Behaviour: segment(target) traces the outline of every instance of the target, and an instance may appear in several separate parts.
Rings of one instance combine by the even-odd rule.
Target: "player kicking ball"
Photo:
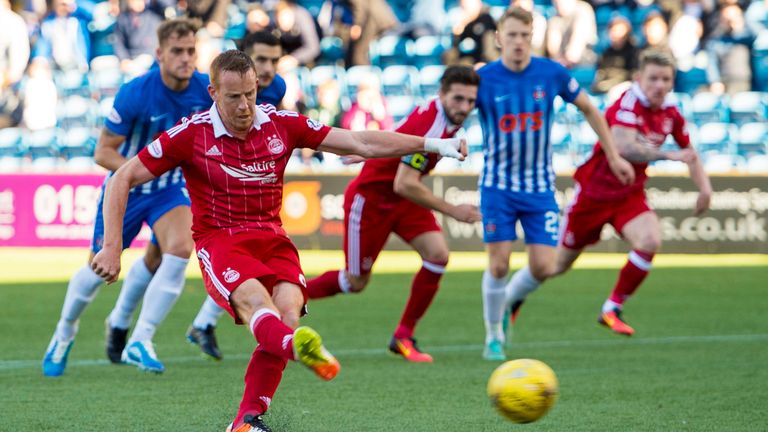
[[[632,336],[635,330],[622,319],[623,306],[638,288],[650,271],[653,258],[661,246],[661,228],[658,216],[648,205],[644,187],[647,177],[645,170],[649,162],[657,160],[673,160],[687,163],[691,177],[699,192],[694,211],[697,216],[708,210],[712,191],[709,179],[695,151],[691,146],[684,119],[675,104],[666,98],[674,84],[675,62],[669,53],[651,50],[642,53],[636,82],[607,110],[605,115],[620,154],[632,163],[635,170],[635,181],[628,185],[622,185],[611,173],[600,141],[596,144],[590,159],[576,171],[574,176],[577,194],[565,212],[565,224],[557,254],[556,275],[568,271],[586,247],[599,241],[603,225],[610,224],[631,246],[627,262],[620,272],[613,290],[603,305],[598,321],[602,325],[621,335]],[[523,289],[519,287],[508,292],[507,302],[515,313],[532,289]],[[670,133],[681,150],[663,151],[661,147]]]
[[[395,233],[420,254],[423,265],[414,278],[407,304],[389,345],[389,350],[411,362],[433,362],[432,357],[419,349],[413,336],[415,327],[428,308],[436,294],[448,261],[448,247],[432,211],[433,209],[462,222],[473,223],[480,220],[480,214],[474,205],[453,205],[436,196],[421,182],[421,178],[432,170],[438,161],[439,156],[422,153],[417,153],[400,158],[378,159],[365,162],[361,172],[349,185],[345,192],[345,228],[344,235],[345,269],[330,271],[308,281],[307,292],[311,299],[327,297],[342,293],[360,293],[369,282],[373,265],[391,233]],[[438,96],[426,105],[415,109],[395,130],[400,133],[435,138],[453,137],[474,107],[480,78],[472,68],[464,66],[451,66],[444,71]]]
[[[104,203],[105,232],[103,249],[93,258],[93,271],[111,284],[119,275],[123,214],[130,189],[180,166],[189,190],[193,217],[192,232],[207,293],[240,324],[247,324],[258,344],[246,369],[244,394],[231,429],[238,432],[269,431],[262,419],[280,382],[288,361],[299,361],[324,380],[334,379],[340,369],[339,361],[323,347],[320,336],[309,327],[297,327],[306,303],[305,281],[297,250],[282,227],[279,214],[281,208],[284,170],[294,148],[309,148],[341,154],[356,154],[366,157],[392,157],[425,150],[463,159],[466,154],[466,143],[458,139],[427,139],[389,132],[354,132],[329,127],[294,112],[276,110],[270,105],[256,106],[258,78],[253,60],[241,51],[231,50],[218,55],[211,64],[209,93],[214,102],[209,110],[184,119],[142,150],[119,169],[108,183]]]

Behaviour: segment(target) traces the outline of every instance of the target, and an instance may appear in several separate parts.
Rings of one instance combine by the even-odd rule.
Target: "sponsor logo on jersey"
[[[503,132],[512,132],[516,130],[523,131],[529,130],[532,131],[536,131],[541,129],[543,125],[542,117],[544,112],[538,111],[532,113],[528,112],[524,112],[517,114],[511,113],[501,116],[498,125],[499,129]]]
[[[314,129],[312,130],[319,131],[323,126],[323,124],[319,122],[312,119],[308,118],[306,122],[309,128]]]
[[[283,153],[285,150],[285,145],[281,139],[276,135],[272,135],[267,138],[268,142],[267,147],[270,153],[277,155]]]
[[[108,120],[115,124],[119,124],[123,121],[121,117],[115,108],[113,107],[110,111],[107,117]]]
[[[532,95],[534,100],[537,101],[541,101],[546,97],[546,93],[543,88],[544,87],[538,86],[537,85],[534,89],[533,95]]]
[[[250,164],[241,164],[241,167],[247,171],[253,173],[266,172],[270,171],[274,171],[276,167],[276,163],[273,159],[268,161],[260,162],[254,162]]]
[[[252,172],[239,168],[234,167],[224,164],[219,164],[225,173],[241,181],[246,182],[258,181],[264,184],[277,182],[278,178],[276,173],[272,172],[268,173],[258,172]]]
[[[228,267],[227,270],[222,273],[224,280],[228,283],[232,283],[236,281],[240,278],[240,273],[237,271]]]
[[[213,145],[213,146],[208,149],[205,153],[206,156],[222,156],[222,153],[218,148],[216,144]]]
[[[148,151],[150,155],[157,159],[162,158],[163,154],[162,146],[158,138],[154,140],[148,146]]]

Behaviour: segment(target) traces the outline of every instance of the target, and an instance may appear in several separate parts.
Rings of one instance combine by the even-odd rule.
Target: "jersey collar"
[[[636,97],[639,102],[645,107],[649,107],[650,103],[647,97],[643,92],[639,86],[638,82],[633,82],[630,88],[630,90]],[[675,105],[674,101],[670,95],[668,94],[662,104],[661,108],[665,108]]]
[[[209,110],[215,138],[219,138],[225,135],[233,137],[228,131],[224,125],[216,106],[215,101]],[[255,114],[252,127],[259,131],[263,124],[271,121],[268,115],[261,110],[257,105],[255,108]]]

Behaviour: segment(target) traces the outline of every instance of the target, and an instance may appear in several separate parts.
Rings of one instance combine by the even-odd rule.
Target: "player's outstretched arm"
[[[120,145],[125,141],[126,137],[113,132],[105,126],[102,130],[94,151],[94,161],[102,167],[110,171],[115,171],[120,168],[128,160],[117,151]]]
[[[106,187],[103,205],[104,219],[104,243],[101,250],[95,255],[92,264],[92,269],[109,284],[116,281],[120,272],[120,255],[123,247],[122,242],[123,222],[130,189],[137,185],[147,182],[155,177],[143,164],[137,157],[133,157],[119,169],[115,173],[108,182]]]
[[[690,151],[695,156],[693,160],[687,162],[690,174],[692,180],[699,190],[699,194],[694,211],[694,215],[700,215],[709,209],[712,192],[712,188],[710,180],[704,169],[703,165],[695,150],[691,148]]]
[[[619,151],[606,121],[598,109],[591,102],[586,93],[582,91],[575,99],[574,103],[584,115],[585,118],[597,135],[607,159],[612,172],[624,185],[634,183],[635,176],[634,167],[627,161]]]
[[[454,205],[449,203],[443,199],[434,195],[427,186],[424,185],[421,180],[421,171],[403,163],[399,167],[394,181],[393,188],[396,193],[422,206],[442,213],[462,222],[473,223],[481,220],[481,215],[476,207],[468,204]]]
[[[384,131],[351,131],[339,128],[333,128],[328,134],[318,148],[318,150],[344,155],[355,154],[367,158],[396,157],[418,152],[429,152],[464,160],[467,154],[467,148],[465,139],[453,138],[440,139],[436,138],[425,138],[416,136]]]

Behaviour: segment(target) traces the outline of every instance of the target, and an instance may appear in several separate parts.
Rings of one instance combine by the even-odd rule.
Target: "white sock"
[[[224,311],[221,307],[219,307],[211,297],[207,296],[205,301],[193,322],[192,326],[203,330],[209,325],[216,326],[218,320]]]
[[[352,290],[352,286],[347,277],[347,271],[341,268],[338,275],[338,281],[341,292],[345,294],[349,294]]]
[[[125,329],[129,328],[133,312],[134,312],[145,292],[153,276],[147,267],[142,256],[133,265],[125,277],[119,296],[115,305],[109,316],[109,320],[110,326]]]
[[[602,307],[602,313],[605,313],[617,310],[621,312],[623,305],[616,303],[609,299],[607,299],[604,303]]]
[[[482,281],[483,313],[486,331],[486,343],[492,340],[504,341],[505,337],[502,328],[502,320],[504,315],[506,278],[495,279],[489,271],[485,270]]]
[[[151,341],[155,333],[156,328],[164,319],[177,300],[184,286],[186,266],[189,260],[169,254],[163,254],[161,263],[148,286],[142,305],[140,314],[133,332],[128,343],[139,341]]]
[[[533,277],[529,267],[526,266],[516,272],[506,286],[506,305],[510,306],[516,302],[524,300],[529,294],[537,289],[541,282]]]
[[[70,280],[68,286],[62,310],[60,319],[57,325],[55,335],[58,340],[67,341],[73,339],[77,332],[79,318],[86,307],[94,298],[103,281],[101,277],[95,274],[88,263],[77,271]]]

